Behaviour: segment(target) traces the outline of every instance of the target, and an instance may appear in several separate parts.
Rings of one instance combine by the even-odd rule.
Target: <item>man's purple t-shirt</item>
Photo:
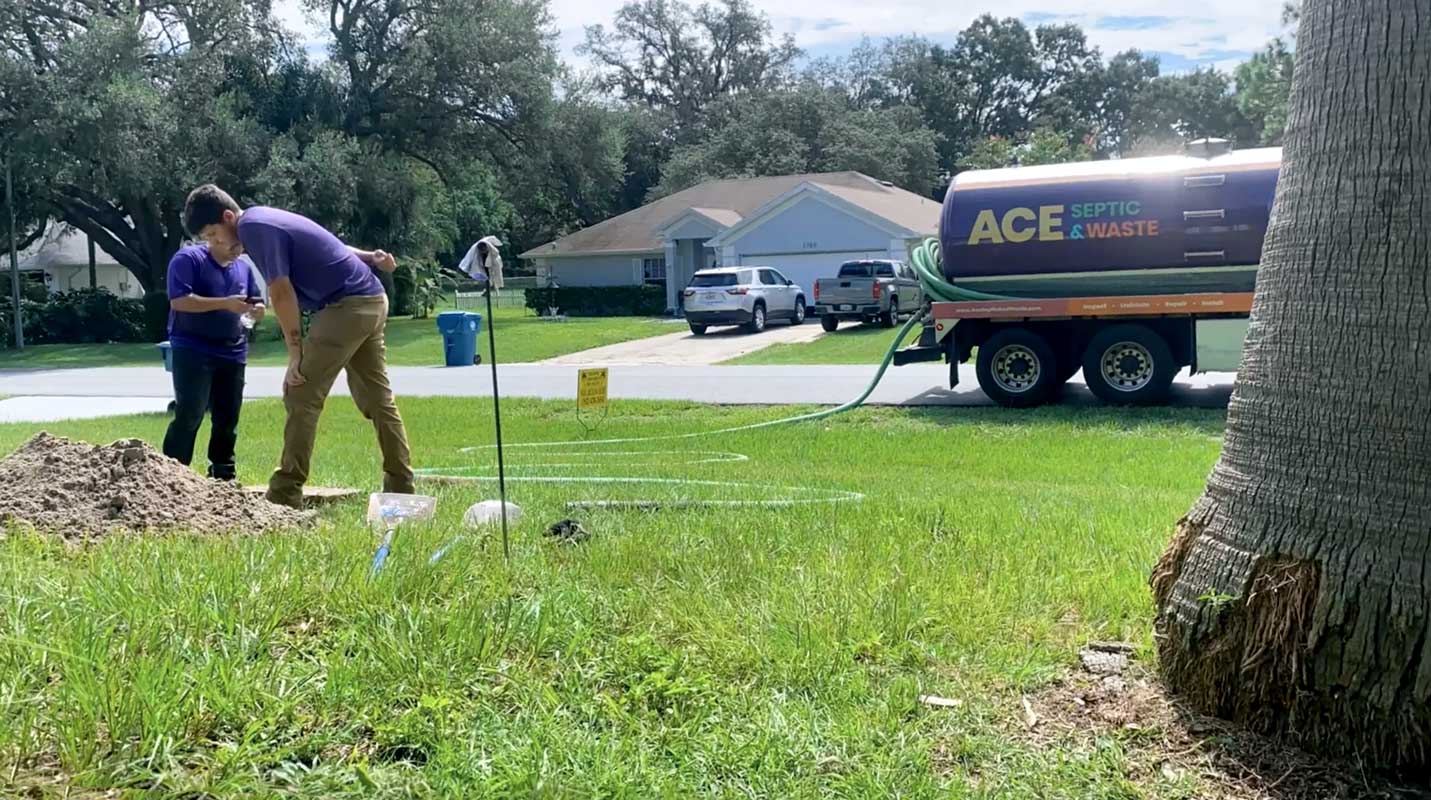
[[[225,267],[213,259],[206,246],[190,245],[182,248],[171,259],[167,272],[167,289],[170,300],[194,295],[207,298],[219,298],[241,295],[253,301],[262,300],[262,295],[250,261],[244,257]],[[169,340],[172,347],[194,350],[212,356],[242,363],[246,363],[247,337],[240,323],[240,315],[230,311],[182,312],[171,310],[169,316]]]
[[[382,285],[370,267],[362,261],[336,236],[315,222],[298,214],[270,207],[256,206],[243,210],[237,225],[240,242],[269,285],[278,278],[288,278],[294,288],[300,307],[306,311],[316,311],[345,297],[382,295]]]

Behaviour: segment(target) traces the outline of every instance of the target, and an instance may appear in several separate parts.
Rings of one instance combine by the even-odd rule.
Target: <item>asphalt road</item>
[[[873,366],[678,366],[636,365],[609,367],[609,394],[614,399],[681,400],[733,405],[838,405],[859,395],[875,374]],[[0,395],[13,399],[0,401],[0,421],[30,420],[35,413],[115,405],[131,410],[136,398],[166,399],[172,395],[170,376],[161,368],[118,368],[0,371]],[[878,405],[919,406],[992,406],[977,384],[972,366],[960,366],[960,383],[954,390],[947,389],[948,367],[928,364],[891,368],[867,402]],[[398,396],[491,396],[491,369],[486,365],[467,368],[421,367],[391,367],[390,375]],[[503,396],[575,400],[577,366],[531,364],[499,367],[499,385]],[[1230,373],[1210,373],[1176,380],[1172,406],[1222,408],[1228,404],[1234,376]],[[248,370],[246,398],[281,397],[282,367],[255,367]],[[1065,388],[1061,403],[1092,406],[1098,402],[1076,376]],[[340,378],[332,393],[347,394],[345,382]],[[90,398],[86,400],[51,400],[47,398]]]

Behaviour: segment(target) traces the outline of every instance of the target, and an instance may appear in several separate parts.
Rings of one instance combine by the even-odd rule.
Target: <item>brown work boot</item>
[[[301,488],[294,490],[288,490],[278,491],[271,484],[264,497],[268,502],[289,507],[300,511],[304,509],[304,502]]]

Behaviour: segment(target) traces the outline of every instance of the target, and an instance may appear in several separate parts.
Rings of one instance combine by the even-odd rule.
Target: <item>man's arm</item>
[[[214,311],[228,311],[240,314],[248,312],[250,308],[250,301],[245,295],[236,295],[228,297],[204,297],[193,294],[187,296],[170,298],[170,307],[176,311],[188,313],[204,313]]]
[[[380,269],[385,272],[392,273],[396,268],[395,257],[383,250],[365,251],[348,245],[349,250],[361,260],[370,266]]]
[[[300,311],[295,292],[289,279],[285,276],[271,281],[268,287],[270,300],[288,351],[288,370],[284,380],[286,384],[292,386],[301,385],[305,380],[299,369],[302,356],[302,336]]]

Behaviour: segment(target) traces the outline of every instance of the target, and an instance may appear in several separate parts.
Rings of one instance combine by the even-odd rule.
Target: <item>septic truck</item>
[[[913,259],[931,302],[919,343],[896,354],[895,365],[944,359],[950,366],[950,386],[958,385],[958,365],[974,357],[980,388],[1000,406],[1027,407],[1046,403],[1080,370],[1089,389],[1104,401],[1117,404],[1155,404],[1167,398],[1174,377],[1185,367],[1193,373],[1237,370],[1280,165],[1280,148],[1234,151],[1205,142],[1200,154],[963,172],[954,178],[944,201],[938,246],[926,245]]]

